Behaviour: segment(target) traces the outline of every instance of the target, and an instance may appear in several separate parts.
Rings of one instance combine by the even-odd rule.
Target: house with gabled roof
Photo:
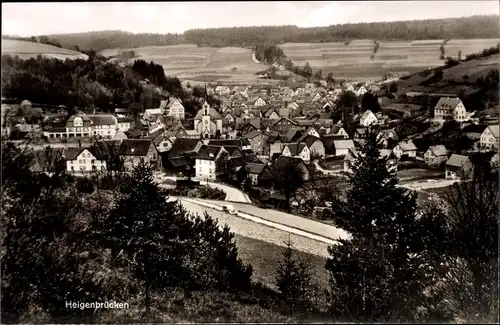
[[[259,185],[259,180],[260,176],[264,171],[270,167],[266,164],[262,163],[247,162],[243,166],[247,176],[249,178],[251,185],[255,186]]]
[[[142,161],[151,165],[155,169],[161,169],[161,160],[157,149],[154,143],[151,139],[126,139],[121,141],[121,144],[119,150],[119,157],[123,160],[124,166],[126,170],[130,171]]]
[[[176,98],[172,98],[166,107],[168,110],[168,116],[171,116],[177,119],[183,120],[185,117],[185,109],[180,100]]]
[[[281,155],[286,156],[298,158],[301,158],[305,163],[309,163],[310,159],[310,152],[308,147],[303,143],[290,143],[285,145],[281,154]]]
[[[374,125],[378,123],[378,120],[376,116],[371,110],[366,110],[362,115],[360,119],[360,125],[364,127],[366,127]]]
[[[264,113],[264,117],[268,119],[277,120],[279,120],[281,118],[279,114],[278,114],[274,108],[270,108]]]
[[[341,136],[345,138],[343,139],[349,139],[349,135],[341,125],[336,124],[331,127],[329,132],[328,135]]]
[[[439,121],[453,120],[457,122],[463,122],[468,119],[468,115],[466,109],[459,97],[441,97],[434,108],[434,120]]]
[[[106,161],[107,157],[100,151],[93,147],[87,148],[68,148],[65,155],[66,163],[66,168],[68,172],[79,174],[87,174],[98,171],[105,170],[106,168]]]
[[[217,170],[216,161],[220,156],[222,152],[227,152],[222,146],[212,145],[203,145],[195,157],[195,174],[197,178],[205,180],[215,180],[217,176]]]
[[[393,151],[397,158],[400,159],[404,156],[411,158],[415,158],[417,149],[412,140],[407,140],[409,141],[401,141],[394,147]]]
[[[498,150],[499,144],[499,129],[500,129],[498,124],[494,125],[491,125],[487,126],[481,134],[480,139],[480,149],[483,151],[494,151]]]
[[[448,157],[448,151],[444,145],[437,145],[433,146],[430,146],[426,152],[424,154],[424,160],[427,165],[431,167],[435,167],[439,166],[443,164],[447,161]]]
[[[265,149],[266,143],[269,136],[265,133],[259,130],[253,130],[245,134],[243,134],[243,137],[247,139],[250,143],[252,151],[257,154],[263,154]]]
[[[299,143],[303,143],[309,148],[311,159],[314,159],[319,158],[324,159],[326,155],[325,151],[325,147],[321,139],[312,135],[305,134],[305,136],[302,136],[298,141]]]
[[[271,130],[275,130],[283,134],[285,134],[291,129],[299,129],[301,128],[298,123],[288,118],[284,117],[282,117],[282,118],[274,123]]]
[[[267,105],[266,101],[261,97],[260,96],[256,98],[253,102],[253,104],[255,107],[259,107]]]
[[[472,168],[473,166],[471,161],[469,157],[464,155],[452,154],[446,162],[445,167],[446,165],[445,179],[458,180],[471,177]]]

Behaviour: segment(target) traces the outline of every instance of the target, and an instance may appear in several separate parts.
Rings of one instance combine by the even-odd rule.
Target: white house
[[[306,144],[302,143],[291,143],[284,146],[282,153],[283,156],[293,157],[296,158],[301,158],[307,164],[310,160],[310,151]]]
[[[377,124],[378,122],[378,120],[376,116],[371,110],[368,110],[364,112],[360,119],[360,125],[364,127],[366,127]]]
[[[468,114],[465,107],[460,99],[457,97],[449,98],[451,97],[444,97],[440,98],[434,109],[434,120],[439,121],[453,120],[460,123],[466,121],[468,117]]]
[[[408,140],[410,141],[401,141],[394,147],[393,151],[396,157],[399,159],[404,155],[404,156],[416,158],[416,151],[417,149],[412,140]]]
[[[179,99],[175,98],[169,102],[169,103],[167,107],[168,111],[168,116],[171,116],[177,119],[183,120],[185,117],[185,109]]]
[[[117,117],[118,129],[118,131],[125,132],[131,129],[131,119],[128,117]]]
[[[481,135],[480,140],[480,149],[483,151],[493,151],[498,149],[499,143],[499,126],[498,124],[496,125],[491,125],[487,126]]]
[[[254,106],[257,107],[265,106],[266,105],[266,101],[261,97],[258,97],[254,102]]]
[[[365,95],[363,94],[367,93],[367,89],[363,86],[360,86],[359,88],[355,90],[355,94],[359,97]]]
[[[68,172],[80,174],[87,174],[95,171],[106,170],[106,161],[104,156],[97,150],[93,147],[89,148],[68,148],[66,155],[66,167]]]
[[[215,180],[217,176],[216,163],[217,160],[224,149],[220,146],[204,145],[200,149],[195,159],[195,163],[196,177],[205,180]]]

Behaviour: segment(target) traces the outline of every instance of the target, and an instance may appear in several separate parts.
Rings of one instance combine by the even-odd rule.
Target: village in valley
[[[46,161],[47,148],[53,148],[50,160],[64,159],[64,167],[69,174],[84,176],[105,168],[111,151],[123,158],[126,168],[131,169],[140,159],[152,163],[162,184],[173,184],[178,179],[188,178],[195,181],[208,182],[217,188],[217,182],[239,186],[247,181],[250,187],[260,189],[254,200],[268,207],[274,207],[300,204],[301,198],[294,198],[294,202],[282,202],[288,199],[281,189],[273,187],[273,170],[278,166],[298,165],[303,171],[304,183],[311,178],[311,173],[340,179],[350,172],[349,165],[357,154],[356,143],[362,144],[369,129],[377,134],[382,155],[387,158],[391,169],[397,172],[402,185],[416,191],[448,186],[461,178],[459,171],[470,164],[470,156],[480,152],[490,152],[491,165],[498,162],[499,127],[495,117],[477,118],[473,107],[465,107],[460,98],[451,94],[405,93],[398,99],[388,91],[397,81],[365,82],[345,81],[337,85],[328,85],[324,80],[294,86],[204,85],[206,95],[218,99],[219,106],[210,105],[204,98],[202,106],[194,118],[187,119],[182,102],[178,98],[170,97],[162,100],[158,108],[146,109],[137,121],[124,108],[117,108],[113,114],[95,111],[91,114],[82,111],[70,116],[48,113],[44,118],[43,126],[24,123],[22,117],[8,117],[2,132],[6,136],[15,135],[15,142],[24,143],[29,138],[39,153],[36,168],[48,172],[47,167],[56,167]],[[430,132],[434,133],[451,125],[470,142],[470,147],[461,149],[447,148],[446,143],[431,143],[420,140]],[[416,119],[428,123],[429,128],[419,132],[399,134],[402,125],[410,123]],[[351,100],[351,108],[338,108],[345,96]],[[25,100],[19,105],[33,107],[38,104]],[[335,111],[341,111],[337,118],[331,118]],[[426,104],[417,105],[423,98]],[[8,104],[1,104],[6,111]]]
[[[108,11],[131,18],[150,12],[137,26],[156,20],[153,32],[135,33],[119,30],[27,36],[2,35],[1,141],[2,145],[2,261],[1,323],[122,323],[139,322],[190,323],[214,322],[263,323],[321,322],[426,323],[494,323],[498,320],[499,72],[498,16],[486,15],[421,20],[364,22],[313,27],[275,26],[186,29],[180,33],[157,34],[175,25],[152,12],[176,12],[175,16],[189,15],[189,24],[231,12],[236,17],[260,17],[249,12],[267,10],[269,3],[219,3],[181,3],[67,4],[67,12],[91,12],[107,25]],[[329,10],[350,13],[350,8],[382,16],[407,2],[363,3],[277,2],[271,5],[292,15],[293,10],[314,20]],[[11,30],[29,24],[24,12],[39,16],[39,8],[26,3],[22,9],[10,3]],[[95,307],[107,303],[120,308]]]

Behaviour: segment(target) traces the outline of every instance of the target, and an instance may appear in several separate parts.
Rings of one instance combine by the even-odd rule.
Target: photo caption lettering
[[[127,303],[122,303],[114,301],[98,302],[79,302],[67,301],[66,300],[65,305],[67,309],[82,309],[80,310],[89,309],[129,309],[129,304]]]

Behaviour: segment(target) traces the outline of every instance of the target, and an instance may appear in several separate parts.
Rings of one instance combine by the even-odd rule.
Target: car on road
[[[237,211],[234,207],[233,205],[227,204],[225,205],[223,205],[223,211],[233,215],[237,213]]]

